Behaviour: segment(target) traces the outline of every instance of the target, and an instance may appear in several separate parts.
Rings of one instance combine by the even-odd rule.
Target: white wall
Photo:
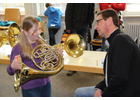
[[[128,25],[127,27],[128,23],[140,23],[140,16],[134,17],[130,16],[132,17],[124,17],[125,30],[126,35],[128,31]]]

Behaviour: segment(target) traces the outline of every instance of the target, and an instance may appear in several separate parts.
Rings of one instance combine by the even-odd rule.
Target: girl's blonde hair
[[[31,58],[31,52],[33,49],[32,45],[28,42],[28,40],[26,36],[23,32],[22,30],[19,37],[19,45],[21,46],[23,54],[24,54],[24,58],[32,59]],[[31,29],[34,24],[35,24],[37,28],[39,21],[36,17],[29,16],[27,17],[26,17],[23,19],[21,28],[26,31],[29,31],[30,27]],[[36,45],[43,44],[45,43],[40,39],[39,39],[36,41]]]

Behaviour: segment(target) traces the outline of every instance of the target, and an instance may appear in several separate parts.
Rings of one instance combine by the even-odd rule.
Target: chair
[[[93,47],[93,51],[94,51],[102,46],[102,37],[100,37],[96,29],[94,32],[94,36],[92,40],[91,39],[91,44]]]
[[[44,31],[43,22],[42,21],[40,22],[41,28],[41,35],[43,39],[44,37]]]
[[[20,10],[16,8],[6,8],[5,11],[4,20],[11,21],[16,21],[20,27],[21,25],[21,19]]]

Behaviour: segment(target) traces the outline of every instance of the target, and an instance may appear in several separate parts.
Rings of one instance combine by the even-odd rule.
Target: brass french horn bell
[[[86,48],[86,44],[84,39],[81,35],[77,34],[71,34],[71,36],[70,34],[66,40],[65,40],[64,44],[64,48],[67,54],[72,57],[76,58],[80,56],[81,56]]]
[[[0,32],[0,47],[5,43],[7,43],[8,42],[12,48],[15,44],[17,39],[20,34],[21,30],[19,25],[16,23],[12,23],[7,30],[1,31]]]
[[[46,77],[54,75],[58,73],[62,70],[64,63],[63,57],[61,55],[56,49],[58,46],[64,48],[68,55],[70,55],[72,57],[78,57],[82,55],[84,50],[85,50],[86,46],[86,44],[82,36],[81,36],[77,34],[72,34],[68,36],[68,37],[64,43],[53,46],[47,45],[49,44],[44,44],[36,46],[32,51],[31,58],[34,63],[40,70],[36,70],[29,67],[22,62],[21,63],[21,70],[18,70],[14,75],[14,88],[16,93],[18,91],[20,86],[28,81],[32,79]],[[41,36],[39,37],[44,41],[45,41]]]

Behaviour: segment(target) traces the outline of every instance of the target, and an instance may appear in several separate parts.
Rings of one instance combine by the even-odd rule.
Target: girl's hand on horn
[[[11,65],[11,68],[14,70],[21,69],[21,59],[20,55],[19,55],[15,56],[15,57]]]
[[[63,58],[63,49],[59,47],[57,47],[57,49]]]

